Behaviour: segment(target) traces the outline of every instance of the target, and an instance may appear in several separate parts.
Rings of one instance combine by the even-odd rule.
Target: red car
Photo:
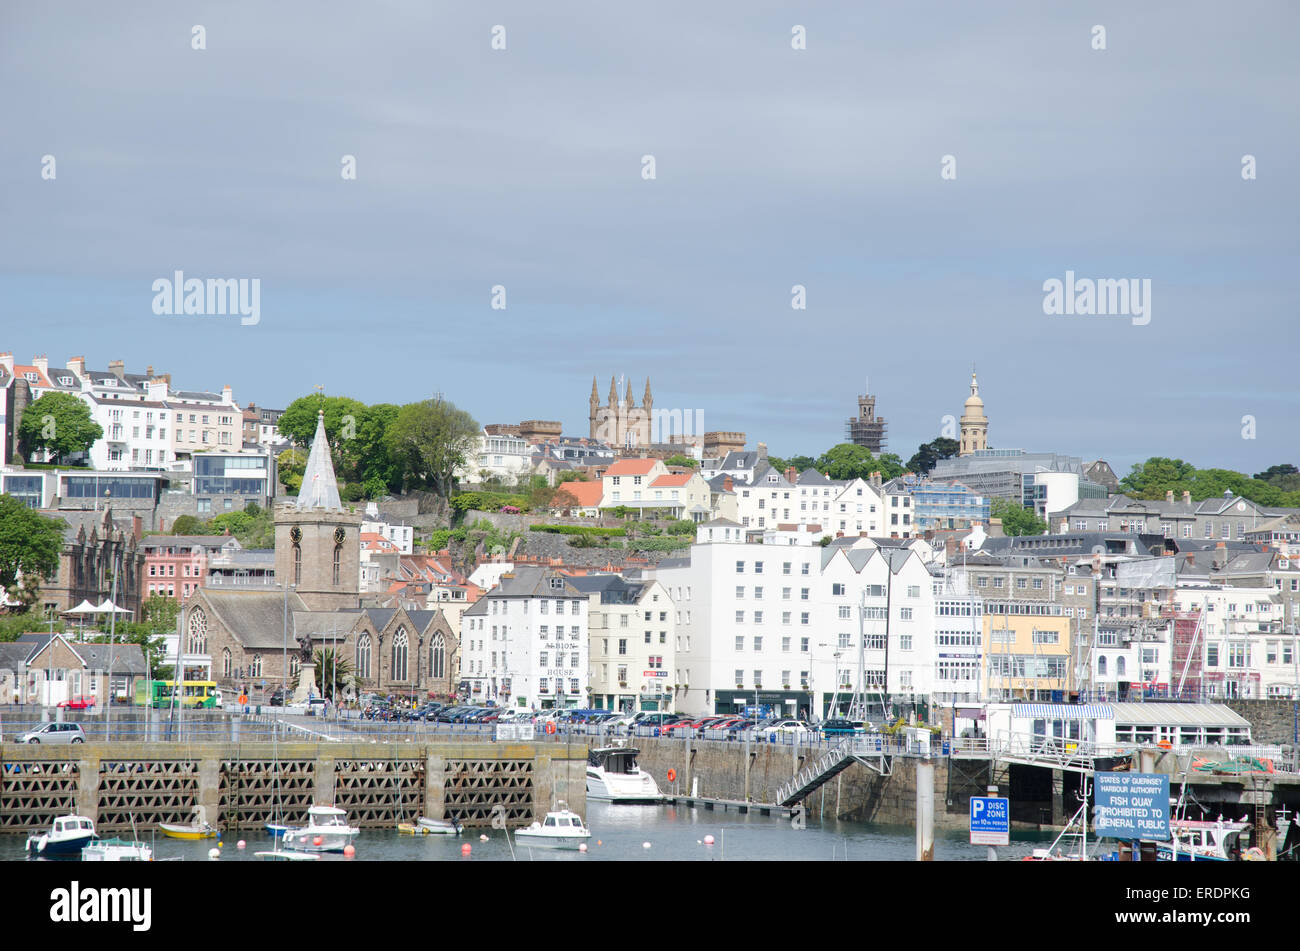
[[[94,696],[80,696],[68,699],[59,703],[58,707],[75,710],[83,710],[95,707],[98,699]]]

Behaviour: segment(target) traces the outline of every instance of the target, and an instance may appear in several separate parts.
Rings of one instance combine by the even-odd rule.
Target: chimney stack
[[[724,477],[723,487],[724,491],[730,492],[733,491],[733,487],[734,483],[730,475]]]
[[[759,442],[757,445],[757,455],[759,459],[766,459],[768,456],[768,448],[765,442]]]
[[[793,466],[789,466],[786,470],[785,474],[786,480],[792,484],[796,483],[798,475],[797,469]]]
[[[108,365],[109,371],[115,376],[120,379],[124,379],[125,365],[123,360],[113,360]]]
[[[1182,495],[1182,500],[1184,504],[1189,504],[1191,501],[1190,494],[1190,490],[1183,490]]]
[[[1172,489],[1166,490],[1166,501],[1172,503],[1174,500],[1174,494]]]

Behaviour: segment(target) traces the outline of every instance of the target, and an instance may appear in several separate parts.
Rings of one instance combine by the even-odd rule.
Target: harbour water
[[[356,861],[729,861],[793,860],[798,861],[912,861],[916,857],[914,828],[806,819],[806,828],[795,829],[790,819],[670,806],[633,806],[588,802],[585,819],[592,833],[588,853],[531,849],[507,843],[504,830],[468,830],[461,836],[410,836],[391,831],[366,830],[356,839]],[[179,841],[140,829],[140,838],[154,843],[156,859],[178,858],[204,862],[217,840]],[[987,861],[987,847],[970,845],[966,833],[935,831],[935,861]],[[256,851],[273,849],[272,840],[260,830],[224,835],[220,861],[252,861]],[[999,859],[1016,860],[1051,842],[1052,833],[1016,833],[1008,847],[999,849]],[[20,835],[0,837],[0,860],[23,860],[24,839]],[[327,855],[324,861],[350,861],[340,855]],[[466,842],[472,847],[469,856],[462,856],[461,849]],[[703,844],[706,834],[715,837],[713,846]],[[247,845],[242,851],[235,846],[241,837]]]

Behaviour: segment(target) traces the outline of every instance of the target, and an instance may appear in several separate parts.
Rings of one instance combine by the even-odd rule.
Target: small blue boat
[[[268,834],[273,838],[278,839],[283,837],[286,832],[291,831],[294,827],[292,826],[267,822],[265,828]]]

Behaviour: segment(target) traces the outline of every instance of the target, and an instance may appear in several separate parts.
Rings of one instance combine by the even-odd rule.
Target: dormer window
[[[60,385],[66,386],[70,386],[74,383],[72,377],[66,376],[60,376],[59,381]]]

